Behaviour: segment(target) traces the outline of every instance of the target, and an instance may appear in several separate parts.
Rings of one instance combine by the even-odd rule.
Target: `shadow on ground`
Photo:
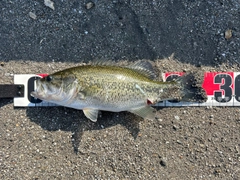
[[[47,108],[28,108],[26,112],[31,121],[41,126],[45,130],[51,131],[55,131],[59,130],[72,132],[72,142],[73,148],[75,153],[78,153],[78,148],[81,142],[82,136],[84,131],[93,130],[98,130],[106,128],[120,124],[128,129],[132,136],[136,139],[138,135],[139,131],[139,122],[143,119],[132,114],[127,112],[116,113],[106,112],[101,112],[97,122],[96,123],[92,122],[86,118],[81,110],[70,109],[63,107],[49,107]]]
[[[13,100],[11,99],[0,99],[0,108],[1,108],[6,105],[10,103],[12,103]]]

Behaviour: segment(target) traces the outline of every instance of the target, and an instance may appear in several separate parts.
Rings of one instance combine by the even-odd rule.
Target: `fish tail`
[[[192,102],[204,102],[207,100],[207,96],[206,93],[202,87],[203,77],[204,77],[202,72],[195,71],[197,72],[193,72],[187,73],[180,77],[178,81],[180,83],[182,91],[182,96],[181,101]]]

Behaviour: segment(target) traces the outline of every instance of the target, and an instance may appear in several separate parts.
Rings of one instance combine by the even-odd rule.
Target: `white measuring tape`
[[[174,102],[164,101],[156,104],[155,106],[213,106],[240,106],[240,72],[204,72],[204,80],[202,86],[206,93],[208,98],[206,102],[202,103],[188,102]],[[22,74],[18,75],[14,75],[14,84],[23,84],[25,89],[24,90],[24,97],[14,97],[14,107],[25,107],[54,106],[58,106],[55,104],[49,103],[35,98],[30,95],[31,92],[35,90],[35,80],[47,75],[45,74],[41,74],[37,75],[33,74]],[[173,79],[177,76],[184,75],[180,72],[169,72],[167,73],[163,73],[163,81],[169,81]]]

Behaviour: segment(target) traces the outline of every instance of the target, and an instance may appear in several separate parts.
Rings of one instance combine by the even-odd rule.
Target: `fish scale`
[[[132,101],[137,100],[142,100],[143,103],[147,103],[147,97],[151,95],[151,96],[156,97],[158,96],[158,90],[160,89],[160,85],[156,83],[157,84],[142,81],[129,79],[129,78],[125,81],[121,80],[117,82],[113,82],[114,77],[110,77],[112,76],[110,75],[107,77],[103,77],[99,76],[94,78],[96,79],[90,83],[92,84],[88,84],[90,88],[87,88],[86,94],[86,98],[91,97],[95,97],[97,96],[101,102],[101,106],[102,105],[106,103],[110,103],[110,107],[112,105],[121,103],[121,105],[124,105],[131,104]],[[136,84],[140,89],[141,87],[141,90],[136,87]],[[87,75],[90,76],[92,75]],[[107,96],[108,98],[105,97]]]

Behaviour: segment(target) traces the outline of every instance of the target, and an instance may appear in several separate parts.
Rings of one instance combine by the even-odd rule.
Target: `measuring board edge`
[[[207,97],[207,101],[203,103],[191,102],[171,102],[167,101],[159,102],[153,106],[160,107],[173,107],[196,106],[200,107],[203,106],[240,106],[240,72],[205,72],[204,74],[202,87],[206,91]],[[14,84],[24,84],[24,97],[14,97],[14,107],[39,107],[58,106],[58,105],[39,100],[40,99],[34,99],[30,94],[35,88],[35,80],[42,77],[48,74],[15,74],[14,77]],[[167,72],[162,74],[163,81],[167,81],[177,76],[180,76],[184,74],[183,72]]]

